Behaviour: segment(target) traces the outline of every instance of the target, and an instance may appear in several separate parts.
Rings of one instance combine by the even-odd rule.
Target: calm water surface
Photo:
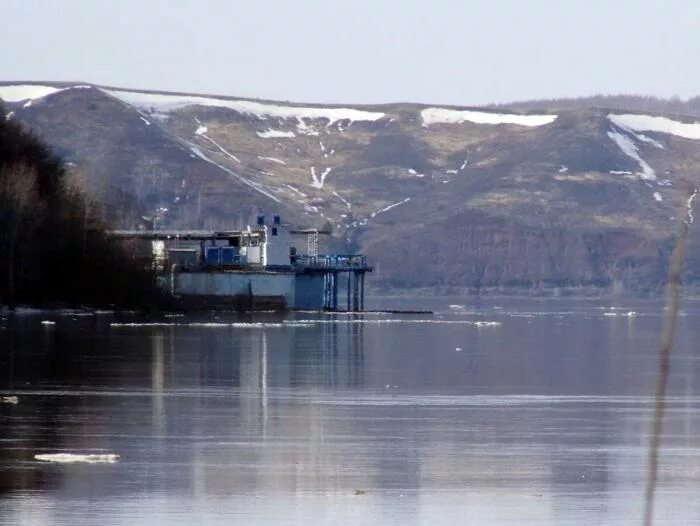
[[[0,318],[0,396],[18,396],[18,404],[0,403],[0,525],[97,525],[366,524],[408,525],[471,524],[640,524],[649,427],[662,306],[654,302],[615,304],[600,301],[495,299],[477,302],[450,298],[418,301],[375,300],[374,306],[434,308],[435,315],[379,315],[261,314],[245,317],[222,314],[144,318],[123,315],[26,315]],[[700,367],[697,350],[700,303],[684,302],[673,358],[661,467],[656,524],[697,524],[700,519]],[[119,454],[120,462],[106,464],[40,462],[35,454]]]

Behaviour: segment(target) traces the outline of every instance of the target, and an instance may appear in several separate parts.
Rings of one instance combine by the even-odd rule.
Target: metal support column
[[[338,305],[338,273],[334,271],[332,275],[332,310],[337,311]]]
[[[324,309],[326,310],[330,309],[331,298],[330,297],[330,273],[323,273],[324,289]]]
[[[353,311],[359,311],[359,277],[360,273],[356,271],[353,271],[354,288],[353,295]]]
[[[365,306],[365,301],[364,303],[365,293],[365,272],[361,272],[360,293],[360,310],[364,312]]]
[[[331,273],[327,273],[325,274],[326,278],[326,292],[327,304],[326,309],[328,310],[332,309],[332,275]]]

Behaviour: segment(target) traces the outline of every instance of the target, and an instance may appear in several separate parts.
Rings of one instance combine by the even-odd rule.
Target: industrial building
[[[316,229],[299,230],[282,223],[280,216],[276,214],[268,225],[264,215],[258,215],[256,224],[243,230],[229,231],[170,230],[132,231],[119,230],[110,232],[114,237],[140,242],[142,251],[147,246],[149,263],[157,272],[161,285],[185,306],[241,309],[245,310],[268,309],[295,309],[364,311],[365,273],[373,271],[363,255],[324,255],[318,253],[320,231]]]

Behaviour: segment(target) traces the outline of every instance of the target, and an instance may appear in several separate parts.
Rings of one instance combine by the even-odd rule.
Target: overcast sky
[[[700,1],[694,0],[395,0],[220,0],[0,0],[0,80],[74,80],[136,88],[194,92],[298,101],[361,103],[410,101],[462,105],[602,93],[637,93],[688,98],[700,93]]]

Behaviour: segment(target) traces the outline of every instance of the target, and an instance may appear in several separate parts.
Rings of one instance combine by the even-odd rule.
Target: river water
[[[587,300],[443,299],[425,300],[374,299],[374,307],[433,308],[434,314],[325,315],[316,313],[174,316],[27,314],[0,318],[0,431],[0,525],[182,525],[289,524],[342,525],[640,524],[662,304],[650,301],[621,304]],[[697,349],[700,303],[685,301],[673,353],[655,524],[697,524],[700,519],[700,366]]]

